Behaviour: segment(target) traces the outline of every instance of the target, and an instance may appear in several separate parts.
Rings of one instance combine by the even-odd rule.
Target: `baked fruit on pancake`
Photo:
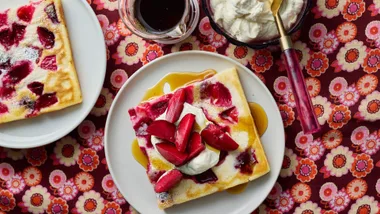
[[[74,63],[72,56],[68,33],[66,28],[61,0],[42,0],[40,1],[33,1],[27,5],[16,8],[12,8],[4,11],[0,11],[0,123],[23,119],[37,116],[41,114],[62,109],[82,102],[81,92]]]
[[[251,181],[267,173],[270,169],[245,96],[235,67],[218,73],[210,78],[185,86],[165,95],[148,100],[129,110],[130,117],[140,148],[148,159],[147,175],[156,193],[158,206],[163,209],[188,201],[195,199]]]

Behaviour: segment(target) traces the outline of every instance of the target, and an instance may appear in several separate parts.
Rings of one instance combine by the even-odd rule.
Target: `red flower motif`
[[[316,164],[311,160],[306,158],[300,160],[296,168],[295,174],[297,179],[302,182],[309,182],[313,179],[314,179],[317,173],[317,168]]]
[[[69,208],[67,203],[66,200],[65,200],[61,198],[54,198],[48,206],[47,211],[47,213],[52,214],[68,214],[69,212]]]
[[[353,21],[361,17],[365,10],[365,2],[362,1],[364,0],[349,0],[345,5],[342,12],[343,16],[343,18],[347,20],[348,21]]]
[[[163,52],[161,47],[156,44],[153,44],[148,46],[143,54],[143,56],[141,60],[144,65],[154,60],[155,59],[160,57],[163,56],[164,52]]]
[[[307,71],[309,75],[313,77],[318,76],[319,76],[324,73],[327,69],[329,64],[329,61],[327,57],[324,53],[320,52],[315,52],[311,54],[310,58],[307,63],[306,68]]]
[[[380,49],[371,49],[368,53],[364,60],[363,67],[364,71],[368,73],[373,73],[377,72],[380,68]]]
[[[41,166],[47,159],[47,153],[44,147],[38,147],[36,148],[28,149],[26,154],[27,162],[34,166]]]
[[[337,129],[342,127],[346,124],[348,123],[348,122],[351,118],[351,112],[348,108],[347,106],[342,105],[338,105],[334,107],[330,116],[327,122],[332,129]]]
[[[10,191],[6,190],[0,190],[0,210],[3,211],[7,212],[13,210],[16,204],[16,201],[13,195]]]
[[[287,105],[283,104],[284,105],[279,105],[280,114],[281,114],[283,122],[285,127],[287,127],[291,125],[295,119],[295,114],[292,108]]]
[[[265,49],[261,50],[257,50],[255,51],[251,60],[249,63],[251,64],[251,67],[255,72],[260,73],[264,72],[270,69],[273,63],[273,58],[270,51]]]
[[[99,164],[99,157],[94,150],[87,148],[85,150],[84,148],[79,156],[78,161],[79,168],[86,172],[92,171],[97,168],[97,167]]]
[[[374,166],[373,161],[369,155],[362,153],[364,154],[358,154],[355,158],[351,168],[350,169],[354,177],[359,178],[365,177],[365,176],[371,172]]]
[[[216,52],[216,48],[214,46],[210,45],[205,45],[201,44],[200,46],[200,50],[211,52]]]

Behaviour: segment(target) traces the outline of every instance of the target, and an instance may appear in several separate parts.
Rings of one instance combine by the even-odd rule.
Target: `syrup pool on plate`
[[[180,87],[199,81],[206,79],[217,73],[213,70],[207,70],[202,72],[197,73],[193,72],[185,72],[171,73],[167,75],[163,78],[155,85],[147,90],[142,100],[145,101],[157,96],[165,95],[165,87],[170,87],[170,91],[173,91]],[[258,104],[253,102],[249,102],[249,107],[255,123],[256,125],[257,131],[260,137],[264,134],[268,126],[268,119],[265,110]],[[141,150],[136,139],[132,142],[132,154],[136,161],[145,168],[147,168],[148,160],[145,154]],[[248,182],[231,188],[226,191],[232,194],[238,194],[244,191],[248,185]]]

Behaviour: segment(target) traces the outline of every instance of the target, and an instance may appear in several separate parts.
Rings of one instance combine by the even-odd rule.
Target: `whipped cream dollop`
[[[271,5],[274,0],[210,0],[210,4],[214,13],[214,20],[221,26],[233,37],[242,42],[246,42],[271,39],[277,36],[278,32],[271,10]],[[285,28],[290,29],[296,21],[299,14],[303,8],[304,0],[284,0],[280,9],[280,14]]]
[[[185,164],[181,166],[176,168],[182,172],[189,175],[195,175],[200,174],[215,166],[219,160],[219,152],[210,149],[206,146],[205,150],[204,150],[197,156]],[[195,130],[201,132],[206,126],[212,122],[208,120],[201,109],[193,106],[187,103],[184,103],[184,107],[179,119],[175,124],[177,127],[179,122],[186,114],[191,113],[195,115],[195,122],[194,126],[201,130]],[[159,153],[156,148],[155,144],[162,142],[160,139],[154,136],[151,136],[151,142],[158,153]],[[165,112],[155,120],[165,120],[166,112]]]

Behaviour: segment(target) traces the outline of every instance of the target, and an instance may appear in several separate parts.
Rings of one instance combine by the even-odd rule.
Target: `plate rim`
[[[120,185],[114,176],[114,170],[109,161],[110,159],[108,144],[109,144],[109,135],[108,135],[110,123],[110,119],[116,105],[122,93],[125,89],[128,84],[134,80],[141,72],[154,64],[171,57],[174,57],[180,55],[198,55],[196,54],[205,55],[210,55],[210,56],[222,58],[223,60],[227,60],[242,67],[246,70],[250,70],[249,74],[259,82],[259,83],[270,95],[270,102],[275,106],[277,106],[276,102],[272,94],[267,87],[253,72],[246,67],[235,60],[221,54],[217,53],[210,52],[198,50],[192,50],[188,51],[182,51],[178,52],[170,53],[159,58],[139,68],[122,86],[115,97],[108,112],[104,132],[104,150],[108,168],[111,175],[116,186],[118,190],[125,198],[126,201],[128,201],[125,196],[127,195],[121,190]],[[282,122],[281,124],[282,130],[281,140],[284,144],[283,145],[284,149],[281,153],[283,157],[285,153],[285,130]],[[243,213],[248,212],[252,212],[259,207],[253,207],[247,206],[243,210],[238,211]],[[275,171],[273,176],[276,176],[276,178],[271,186],[274,186],[280,174],[281,166],[277,171]],[[277,107],[276,116],[282,121],[280,112]],[[264,193],[267,195],[270,193],[271,189]],[[259,202],[261,205],[265,198]],[[273,169],[271,168],[272,173]],[[133,206],[132,204],[129,205]]]
[[[52,143],[64,137],[72,131],[82,123],[90,113],[95,104],[98,99],[94,99],[89,105],[88,109],[85,110],[81,117],[77,121],[73,122],[72,126],[55,135],[53,135],[47,139],[38,141],[40,142],[32,145],[22,144],[23,145],[17,144],[13,144],[8,141],[4,141],[0,140],[0,146],[5,148],[14,149],[25,149],[34,148],[47,145]],[[96,15],[94,11],[90,6],[85,0],[80,0],[80,3],[85,6],[85,10],[88,12],[85,14],[89,15],[92,21],[95,25],[96,34],[99,36],[104,44],[99,52],[103,53],[103,66],[101,75],[102,77],[101,83],[99,87],[93,87],[97,90],[93,90],[99,95],[103,87],[106,75],[107,69],[107,64],[106,47],[102,29]],[[67,18],[65,22],[67,26]],[[9,142],[4,144],[3,142]],[[83,88],[80,89],[83,91]],[[77,104],[80,105],[82,104]],[[28,141],[31,142],[33,141]]]

